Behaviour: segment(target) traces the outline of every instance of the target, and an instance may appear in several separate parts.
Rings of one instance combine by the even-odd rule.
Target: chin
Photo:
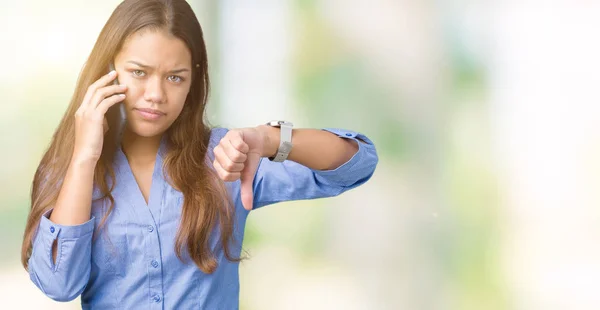
[[[138,124],[128,124],[128,130],[136,135],[141,137],[150,138],[155,137],[161,135],[165,132],[165,129],[161,126],[157,124],[142,124],[136,123]]]

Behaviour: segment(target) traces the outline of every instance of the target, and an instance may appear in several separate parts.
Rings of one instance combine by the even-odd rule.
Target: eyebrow
[[[153,67],[134,61],[127,61],[127,63],[133,64],[142,68],[147,69],[153,69]],[[175,73],[189,72],[190,70],[186,68],[180,68],[182,69],[177,69],[169,71],[169,73],[172,73],[177,74]]]

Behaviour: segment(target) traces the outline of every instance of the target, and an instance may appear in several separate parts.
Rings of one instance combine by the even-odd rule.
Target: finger
[[[95,108],[106,98],[116,94],[122,93],[126,91],[126,86],[124,85],[112,85],[104,87],[103,87],[97,90],[96,91],[91,100],[88,104],[88,108]]]
[[[225,157],[233,163],[243,163],[249,158],[246,154],[239,151],[234,148],[233,147],[228,141],[220,141],[222,142],[218,145],[219,149],[219,155],[223,155]],[[220,163],[223,164],[223,162]]]
[[[228,139],[227,141],[222,141],[222,146],[225,153],[233,162],[242,163],[247,160],[247,153],[249,149],[248,145],[244,142],[236,139],[232,141],[232,140]]]
[[[247,143],[244,140],[243,133],[240,131],[232,131],[232,133],[228,139],[230,146],[233,150],[236,150],[244,154],[245,154],[249,151],[249,147]]]
[[[241,172],[229,172],[223,169],[217,160],[213,161],[213,165],[216,171],[220,178],[224,181],[231,182],[240,179]]]
[[[244,170],[242,171],[240,176],[241,182],[241,197],[242,203],[245,209],[249,211],[253,209],[253,183],[256,172],[261,158],[260,154],[252,152],[253,153],[248,153],[248,159],[245,164]]]
[[[97,89],[108,84],[108,83],[113,81],[117,76],[117,72],[113,69],[112,71],[105,75],[89,86],[87,90],[81,105],[83,106],[87,106]]]
[[[104,99],[100,103],[96,108],[96,110],[104,115],[110,107],[118,103],[123,101],[125,98],[125,94],[117,94]]]
[[[244,167],[244,163],[242,162],[237,163],[232,161],[225,153],[222,146],[218,145],[214,150],[215,160],[217,160],[223,169],[230,172],[240,172]],[[246,157],[245,153],[243,156]]]

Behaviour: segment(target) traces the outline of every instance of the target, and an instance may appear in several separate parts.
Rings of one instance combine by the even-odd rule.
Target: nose
[[[165,93],[163,87],[163,80],[159,77],[155,76],[147,79],[144,95],[144,100],[154,103],[163,103],[165,100]]]

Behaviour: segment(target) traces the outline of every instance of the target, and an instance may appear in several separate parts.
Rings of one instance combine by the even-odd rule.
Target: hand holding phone
[[[114,106],[123,101],[125,97],[126,86],[118,85],[111,85],[116,78],[117,72],[111,72],[103,76],[91,85],[88,89],[80,106],[75,114],[75,145],[73,153],[73,157],[81,160],[98,160],[101,156],[104,139],[104,135],[108,129],[108,124],[106,116],[110,112],[115,111]],[[113,120],[113,117],[108,118]]]

